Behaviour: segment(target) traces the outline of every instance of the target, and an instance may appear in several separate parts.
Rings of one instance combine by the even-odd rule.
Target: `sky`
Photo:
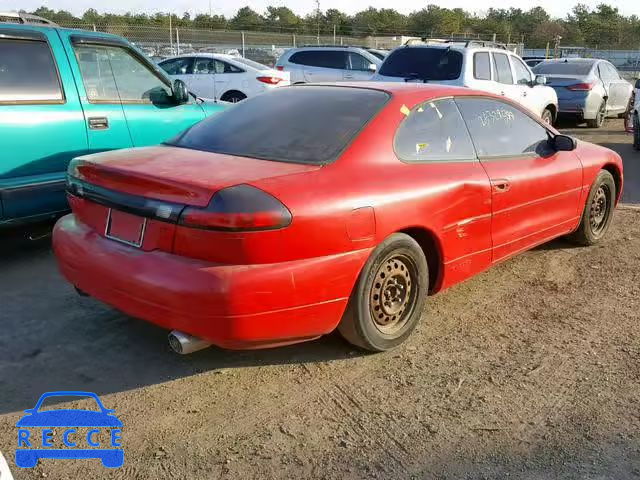
[[[583,3],[593,8],[598,4],[604,2],[619,8],[620,12],[625,15],[635,14],[640,16],[640,1],[636,0],[540,0],[536,1],[526,0],[485,0],[481,2],[474,0],[351,0],[347,2],[343,0],[320,0],[320,6],[323,11],[330,8],[336,8],[349,14],[365,9],[371,6],[377,8],[393,8],[405,14],[423,8],[430,3],[451,8],[459,7],[469,11],[480,13],[489,8],[519,8],[526,10],[538,5],[544,7],[553,17],[564,17],[576,3]],[[186,11],[192,15],[209,12],[209,0],[111,0],[99,2],[92,0],[0,0],[0,11],[9,11],[21,9],[33,10],[42,5],[55,10],[63,9],[79,15],[89,8],[94,8],[100,12],[110,11],[116,13],[154,13],[159,11],[180,14]],[[268,5],[286,6],[301,16],[315,10],[315,0],[211,0],[211,11],[215,14],[221,14],[231,18],[239,7],[247,6],[262,13]]]

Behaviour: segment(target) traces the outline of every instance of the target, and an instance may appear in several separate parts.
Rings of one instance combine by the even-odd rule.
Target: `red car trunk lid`
[[[317,170],[320,166],[261,160],[166,146],[122,150],[82,157],[75,161],[71,174],[79,179],[95,185],[125,193],[175,203],[199,207],[207,206],[214,193],[222,188],[269,178]]]

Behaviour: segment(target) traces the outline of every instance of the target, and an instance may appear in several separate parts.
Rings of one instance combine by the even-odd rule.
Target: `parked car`
[[[632,89],[631,84],[620,76],[615,67],[607,61],[596,59],[574,58],[563,58],[559,59],[548,60],[537,65],[533,70],[536,74],[545,76],[548,84],[556,90],[558,98],[560,114],[573,116],[579,121],[586,121],[587,125],[592,128],[602,127],[605,117],[623,115],[626,111]]]
[[[229,55],[209,53],[198,53],[170,58],[159,63],[159,66],[173,78],[182,80],[186,83],[190,91],[201,97],[221,100],[235,103],[273,88],[289,85],[289,74],[272,69],[264,65],[242,57],[236,57]]]
[[[558,102],[554,90],[544,85],[544,77],[536,77],[522,59],[512,52],[488,42],[456,41],[440,41],[436,43],[413,43],[394,49],[385,60],[373,80],[378,81],[436,83],[441,84],[466,87],[485,91],[511,99],[523,105],[538,115],[547,123],[552,124],[555,120],[558,109]]]
[[[53,233],[53,247],[63,275],[78,289],[131,315],[179,332],[173,335],[230,348],[258,348],[310,340],[338,329],[347,340],[364,349],[382,352],[405,341],[422,316],[426,294],[441,291],[503,260],[559,236],[572,234],[574,241],[587,245],[599,242],[607,232],[622,189],[622,160],[616,152],[562,135],[520,104],[477,90],[440,85],[370,84],[306,85],[277,89],[252,98],[196,125],[166,145],[80,157],[69,166],[68,189],[73,213],[59,220]]]
[[[640,151],[640,78],[635,80],[634,90],[630,100],[627,114],[625,118],[625,128],[627,132],[633,134],[633,148]]]
[[[373,48],[365,48],[366,52],[367,51],[381,60],[384,60],[386,57],[390,52],[390,50]]]
[[[225,108],[220,104],[200,101],[188,94],[183,81],[172,82],[166,74],[123,38],[108,34],[61,28],[53,25],[10,24],[2,23],[0,29],[0,133],[2,139],[3,159],[0,163],[0,226],[15,225],[54,217],[68,210],[64,189],[67,163],[75,156],[119,148],[157,144],[174,136],[207,116]]]
[[[534,67],[540,63],[546,60],[546,57],[531,57],[523,56],[522,58],[526,64],[529,68],[533,68]]]
[[[369,81],[382,62],[379,58],[363,48],[356,47],[326,46],[306,46],[287,50],[276,62],[276,69],[280,71],[289,72],[291,83],[358,81]]]

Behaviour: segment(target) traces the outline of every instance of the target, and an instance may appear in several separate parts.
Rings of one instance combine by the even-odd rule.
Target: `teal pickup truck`
[[[74,157],[107,150],[152,145],[169,139],[207,116],[225,108],[224,104],[199,99],[188,93],[183,82],[172,82],[166,74],[123,38],[108,34],[60,28],[43,19],[27,18],[15,13],[16,23],[0,23],[0,227],[36,222],[60,215],[68,209],[64,192],[67,163]]]

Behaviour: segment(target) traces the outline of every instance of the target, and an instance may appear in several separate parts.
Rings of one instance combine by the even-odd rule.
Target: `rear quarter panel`
[[[616,152],[604,147],[586,142],[578,141],[578,147],[575,152],[580,159],[583,165],[583,182],[581,199],[582,203],[586,202],[590,190],[599,172],[604,169],[609,170],[613,175],[616,181],[617,191],[616,204],[620,201],[622,194],[624,182],[624,175],[622,158]]]

